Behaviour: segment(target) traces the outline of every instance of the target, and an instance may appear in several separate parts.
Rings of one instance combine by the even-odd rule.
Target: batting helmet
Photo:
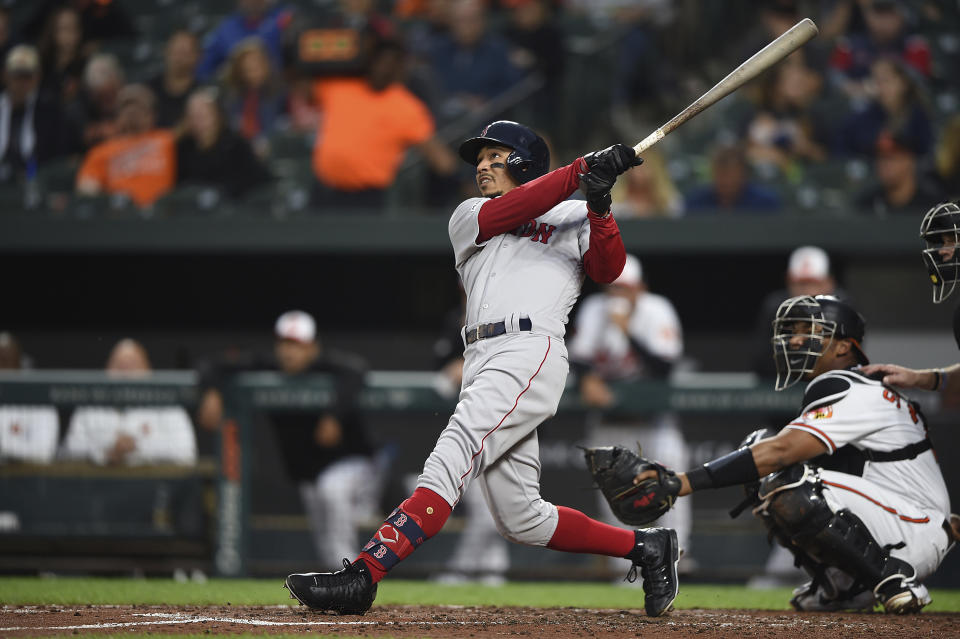
[[[920,236],[925,245],[922,253],[933,287],[933,301],[938,304],[951,295],[960,278],[960,206],[955,202],[943,202],[931,207],[925,214],[921,224]]]
[[[543,175],[548,171],[550,159],[548,147],[542,138],[529,128],[513,121],[501,120],[487,125],[478,136],[464,141],[459,148],[461,159],[476,167],[478,154],[483,147],[493,145],[502,146],[512,149],[506,161],[507,171],[520,185]]]
[[[849,339],[852,344],[852,350],[857,361],[861,364],[870,363],[860,344],[865,333],[865,322],[863,317],[850,305],[834,296],[819,295],[815,297],[800,296],[787,299],[780,305],[773,323],[774,335],[772,339],[773,353],[777,371],[776,390],[782,390],[798,382],[814,370],[817,361],[832,339]]]

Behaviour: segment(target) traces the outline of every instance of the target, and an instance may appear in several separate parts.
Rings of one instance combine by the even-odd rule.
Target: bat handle
[[[635,154],[639,155],[644,151],[651,147],[662,139],[665,135],[663,128],[659,128],[645,138],[634,147]]]

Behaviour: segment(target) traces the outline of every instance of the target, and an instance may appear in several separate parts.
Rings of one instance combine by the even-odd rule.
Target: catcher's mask
[[[960,229],[960,206],[954,202],[944,202],[936,205],[927,211],[921,223],[920,237],[924,245],[922,252],[924,262],[933,285],[933,303],[940,303],[950,296],[960,279]]]
[[[865,323],[862,316],[849,305],[833,296],[819,295],[815,297],[799,296],[785,300],[778,309],[773,324],[773,355],[777,372],[775,387],[778,391],[790,387],[813,372],[818,360],[834,338],[850,340],[853,353],[860,364],[870,363],[860,345],[865,332]]]
[[[520,185],[543,175],[548,171],[550,160],[549,150],[544,140],[531,129],[516,122],[501,120],[487,125],[478,136],[464,141],[459,148],[461,159],[476,167],[478,153],[484,146],[497,145],[512,149],[506,160],[507,171]]]

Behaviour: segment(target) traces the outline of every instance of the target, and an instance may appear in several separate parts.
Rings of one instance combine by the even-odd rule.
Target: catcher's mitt
[[[584,448],[587,466],[597,485],[610,505],[615,516],[621,521],[632,526],[644,525],[653,522],[668,511],[673,505],[682,485],[675,473],[662,465],[644,458],[621,446]],[[647,470],[656,470],[657,475],[634,484],[635,477]]]

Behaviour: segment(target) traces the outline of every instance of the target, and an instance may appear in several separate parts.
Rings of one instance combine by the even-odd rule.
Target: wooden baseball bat
[[[806,17],[741,64],[729,74],[696,100],[636,145],[634,149],[638,155],[658,142],[675,129],[719,100],[728,95],[775,64],[783,59],[818,34],[818,28],[812,20]]]

